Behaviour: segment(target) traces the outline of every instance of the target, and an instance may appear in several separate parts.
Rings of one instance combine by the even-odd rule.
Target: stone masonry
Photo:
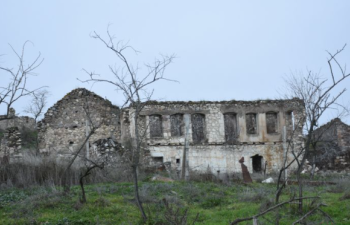
[[[191,170],[205,172],[209,169],[214,173],[224,173],[237,172],[241,170],[239,159],[244,156],[249,172],[261,172],[266,164],[267,172],[275,171],[281,168],[285,153],[283,147],[283,127],[286,127],[286,140],[292,140],[297,144],[303,144],[302,130],[304,114],[304,103],[298,99],[291,100],[241,101],[232,101],[210,102],[206,101],[196,102],[148,102],[141,114],[147,125],[147,142],[151,156],[155,161],[170,162],[173,168],[181,169],[184,145],[186,136],[190,143],[187,159]],[[129,138],[134,138],[133,132],[135,124],[124,115],[121,126],[129,127]],[[133,109],[129,108],[127,114],[132,117]],[[293,160],[293,155],[288,155],[288,161]],[[294,137],[290,136],[294,128]],[[126,133],[122,137],[127,138]]]
[[[147,158],[156,163],[165,163],[175,170],[181,169],[185,138],[189,143],[189,149],[187,155],[189,167],[192,171],[207,172],[208,168],[214,173],[224,173],[239,172],[241,167],[238,161],[244,156],[249,172],[260,172],[266,168],[267,172],[275,171],[281,168],[284,158],[290,161],[294,156],[285,154],[283,132],[286,131],[286,137],[285,141],[292,140],[297,144],[303,144],[302,130],[304,114],[304,103],[298,99],[286,100],[232,101],[223,101],[211,102],[207,101],[193,102],[161,102],[151,101],[147,102],[140,115],[138,125],[141,131],[145,131],[146,136],[144,148]],[[63,156],[71,156],[83,142],[87,128],[86,123],[90,114],[93,124],[102,124],[94,135],[89,139],[90,156],[102,156],[108,152],[123,148],[134,140],[135,125],[133,120],[134,110],[131,106],[122,110],[112,104],[108,101],[85,89],[79,88],[70,92],[47,111],[44,118],[38,125],[39,130],[40,152],[48,154],[57,154]]]
[[[22,147],[21,132],[25,130],[34,131],[36,128],[35,119],[25,116],[22,117],[16,116],[15,110],[12,108],[10,108],[9,119],[4,120],[0,120],[0,130],[1,134],[0,141],[0,163],[7,163],[11,160],[20,159],[22,156],[22,152],[20,151]],[[1,118],[6,116],[0,116]]]
[[[83,88],[79,88],[70,92],[59,101],[46,112],[43,120],[39,122],[38,128],[40,144],[39,143],[40,152],[47,154],[55,153],[61,156],[72,156],[83,142],[86,137],[86,131],[90,129],[90,125],[98,126],[99,127],[89,140],[89,146],[92,148],[93,143],[100,139],[110,138],[114,140],[119,140],[120,138],[119,108],[111,104],[111,102]]]
[[[320,127],[314,131],[314,137],[317,143],[315,151],[312,152],[308,160],[312,163],[315,162],[316,166],[320,168],[341,170],[344,169],[350,169],[350,126],[342,122],[339,118],[336,118]]]

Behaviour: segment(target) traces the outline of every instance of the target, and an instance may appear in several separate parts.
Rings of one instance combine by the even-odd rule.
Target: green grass
[[[143,224],[139,211],[134,202],[132,183],[110,183],[106,184],[86,185],[87,203],[82,205],[79,201],[81,189],[77,186],[72,187],[70,193],[64,194],[60,188],[46,187],[35,187],[28,189],[7,188],[0,191],[0,224],[131,224]],[[242,218],[254,215],[263,209],[263,203],[270,202],[274,199],[275,186],[255,183],[250,185],[235,183],[228,185],[212,183],[188,182],[161,183],[157,182],[142,182],[140,186],[140,194],[147,214],[150,219],[147,224],[168,224],[164,217],[169,214],[164,205],[164,198],[175,212],[178,208],[181,215],[188,208],[188,221],[192,221],[199,212],[198,224],[227,224],[237,218]],[[327,191],[332,189],[328,186],[319,186],[317,187],[305,187],[304,196],[313,196],[320,195],[327,206],[321,208],[326,212],[339,224],[350,224],[350,198],[344,197],[344,193],[335,193]],[[280,224],[290,224],[298,218],[295,205],[283,207],[280,211],[282,218]],[[281,201],[288,199],[297,187],[289,185],[281,197]],[[273,211],[263,219],[258,220],[262,224],[269,224],[265,222],[272,219],[276,216]],[[323,219],[320,214],[315,214],[311,218],[316,224]],[[240,224],[252,224],[251,220]]]

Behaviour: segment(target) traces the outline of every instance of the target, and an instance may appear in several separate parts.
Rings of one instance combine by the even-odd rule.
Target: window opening
[[[237,123],[237,118],[236,114],[232,113],[226,113],[228,114],[224,114],[224,121],[225,133],[225,137],[226,143],[231,144],[232,144],[235,142],[238,135],[237,128],[238,128]]]
[[[205,115],[201,114],[192,114],[191,118],[192,126],[192,135],[193,143],[197,144],[205,141]]]
[[[254,113],[249,113],[247,114],[246,115],[246,122],[247,134],[256,134],[257,132],[257,127],[256,114]]]
[[[273,112],[270,112],[266,113],[266,121],[267,133],[270,134],[276,133],[278,132],[277,121],[277,113]]]
[[[171,136],[182,136],[183,134],[183,114],[175,114],[170,116],[171,128]]]
[[[285,124],[286,122],[287,135],[291,135],[293,132],[295,128],[295,123],[294,112],[292,111],[286,113],[286,120]]]
[[[161,115],[150,115],[149,117],[150,137],[152,138],[159,137],[163,137],[162,124],[162,119]]]
[[[154,162],[157,163],[163,163],[163,157],[152,157]]]

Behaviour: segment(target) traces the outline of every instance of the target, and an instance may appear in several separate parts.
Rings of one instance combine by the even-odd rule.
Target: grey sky
[[[94,30],[105,37],[107,25],[111,23],[110,32],[116,35],[117,39],[126,41],[140,52],[137,56],[128,53],[131,61],[142,66],[144,62],[151,62],[160,54],[177,54],[177,59],[167,68],[166,77],[181,82],[177,83],[163,81],[153,86],[155,90],[154,98],[158,100],[244,100],[280,98],[278,91],[283,93],[283,76],[309,69],[328,77],[329,73],[326,50],[334,52],[346,43],[350,44],[350,1],[302,1],[162,1],[46,1],[20,1],[0,0],[0,54],[5,54],[0,59],[0,65],[11,67],[17,64],[8,44],[19,50],[26,40],[32,41],[34,46],[28,45],[27,52],[29,57],[40,51],[45,59],[44,63],[37,70],[38,76],[33,78],[29,84],[32,87],[47,85],[50,92],[49,107],[74,88],[83,87],[90,89],[91,85],[82,84],[77,78],[84,79],[88,77],[82,69],[96,72],[107,78],[111,76],[107,66],[115,62],[114,55],[98,41],[89,37],[90,33]],[[95,85],[91,90],[119,105],[122,103],[122,94],[115,92],[113,86],[103,85]],[[339,58],[342,64],[347,63],[350,67],[350,45]],[[350,89],[341,100],[341,103],[350,103]],[[27,103],[28,99],[15,105],[19,113]],[[335,114],[328,114],[321,122],[329,120]],[[346,80],[341,87],[350,87],[350,80]],[[350,119],[346,117],[345,122],[350,123]],[[1,78],[1,84],[6,81]],[[5,113],[2,107],[0,113]]]

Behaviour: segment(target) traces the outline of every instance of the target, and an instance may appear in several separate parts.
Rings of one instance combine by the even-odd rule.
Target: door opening
[[[257,154],[257,155],[251,157],[252,159],[252,163],[253,171],[254,173],[258,173],[262,172],[262,159],[263,157]]]

